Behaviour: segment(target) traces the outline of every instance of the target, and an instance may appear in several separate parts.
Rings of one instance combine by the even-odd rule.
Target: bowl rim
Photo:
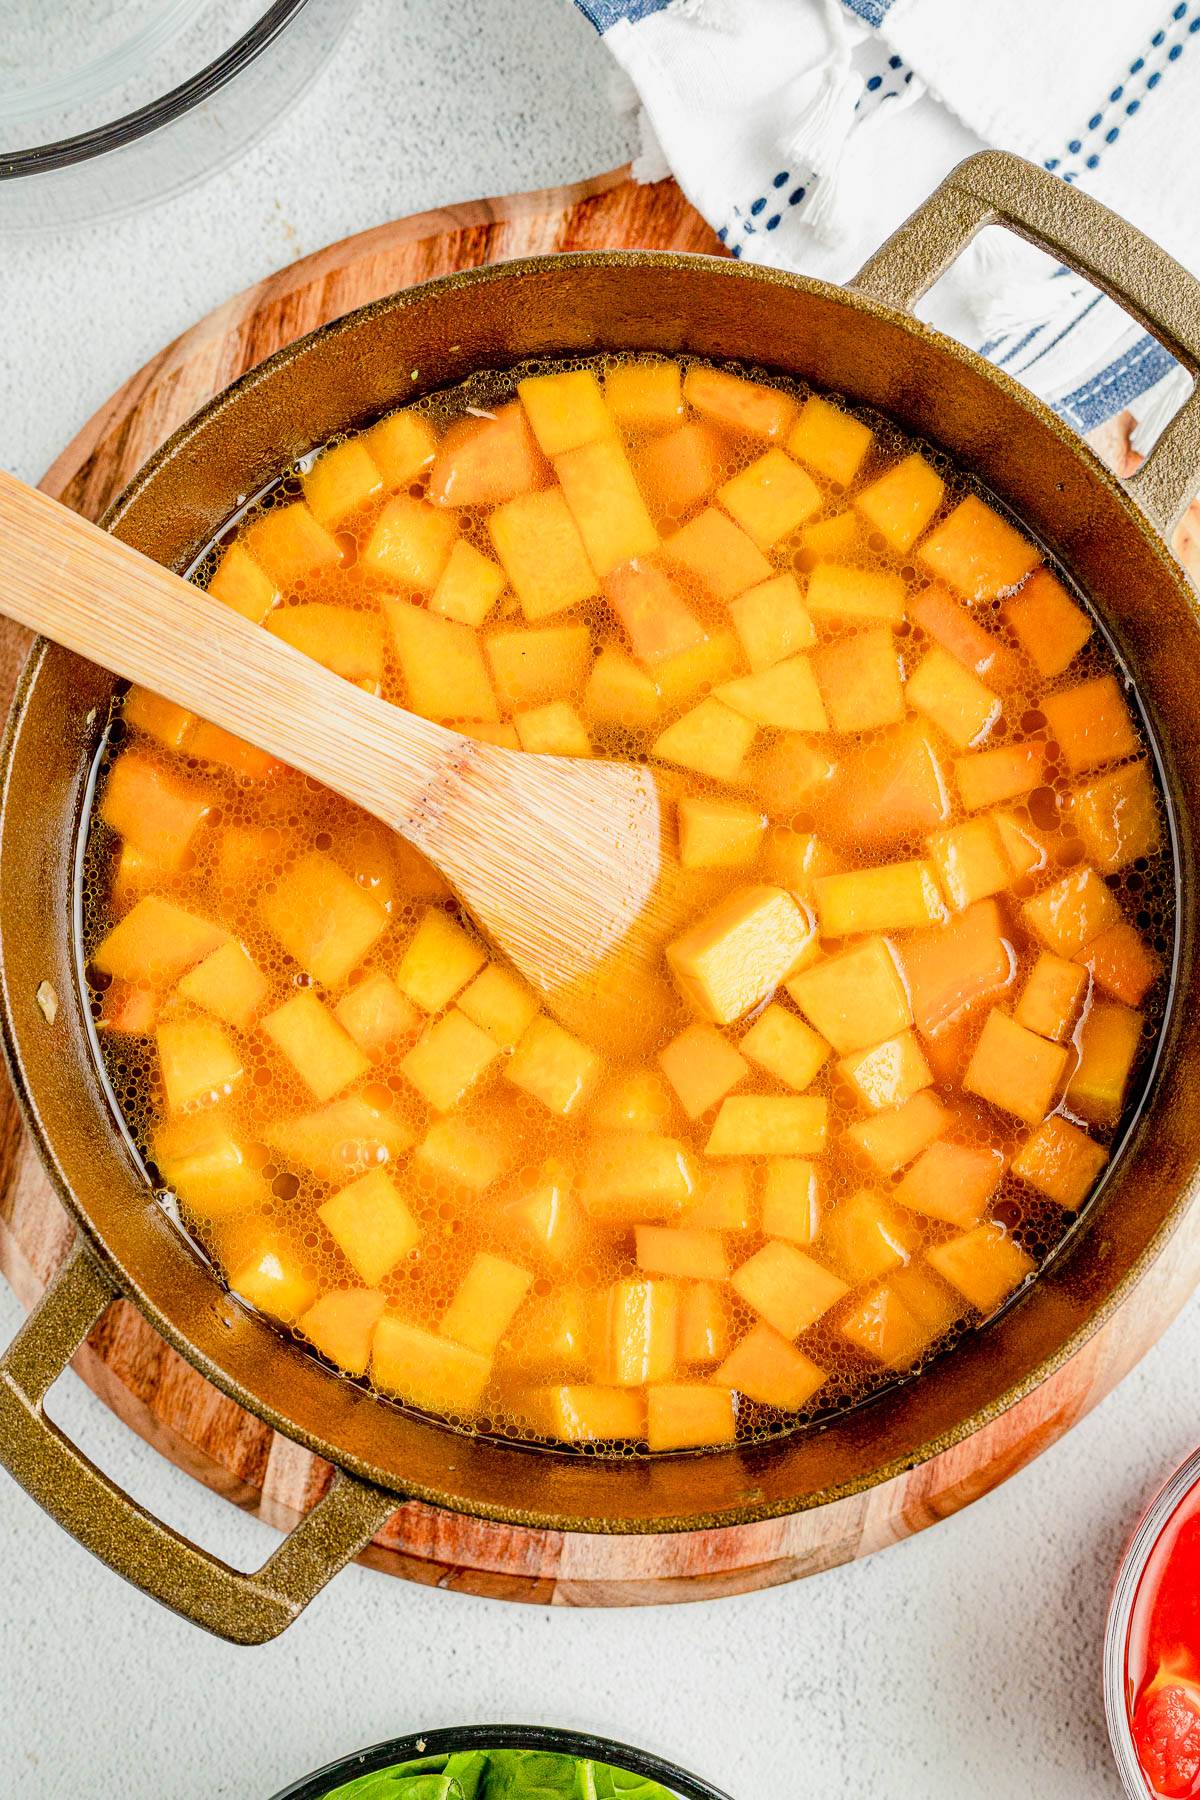
[[[463,1749],[532,1749],[606,1763],[625,1772],[641,1775],[668,1787],[681,1800],[731,1800],[729,1794],[661,1757],[617,1740],[566,1728],[512,1725],[472,1725],[412,1733],[375,1744],[339,1758],[278,1791],[272,1800],[324,1800],[331,1792],[331,1783],[342,1783],[424,1755],[450,1754]]]

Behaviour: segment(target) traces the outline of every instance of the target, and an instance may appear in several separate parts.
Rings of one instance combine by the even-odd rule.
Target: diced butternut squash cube
[[[1068,1052],[1058,1045],[1049,1042],[995,1009],[991,1010],[963,1081],[966,1090],[1031,1124],[1039,1124],[1050,1109],[1068,1062]]]
[[[854,1286],[873,1280],[906,1263],[919,1244],[919,1231],[887,1198],[869,1189],[861,1189],[847,1197],[830,1213],[822,1228],[822,1249],[835,1268]]]
[[[252,557],[240,539],[228,547],[209,582],[207,591],[215,599],[230,607],[254,624],[261,624],[281,597],[276,581]]]
[[[714,1106],[750,1072],[750,1064],[712,1025],[696,1024],[685,1029],[659,1052],[658,1059],[663,1072],[690,1119],[697,1119]]]
[[[701,1015],[718,1024],[729,1023],[755,1006],[795,972],[813,934],[810,919],[787,891],[765,886],[738,889],[666,949],[668,964],[684,996]]]
[[[675,426],[683,415],[682,381],[680,365],[671,359],[626,358],[605,372],[604,397],[610,411],[622,427],[631,431],[663,431]]]
[[[245,528],[242,541],[253,559],[279,589],[291,588],[301,581],[341,565],[344,553],[336,540],[315,518],[303,501],[291,504],[273,506]]]
[[[987,1314],[995,1310],[1022,1283],[1035,1267],[1033,1261],[1001,1225],[989,1222],[928,1251],[927,1259],[936,1272],[962,1293],[981,1313]]]
[[[197,962],[229,938],[226,928],[189,912],[158,895],[146,895],[113,927],[97,948],[92,961],[101,972],[133,983],[144,981],[160,986]]]
[[[599,584],[586,553],[582,539],[560,486],[518,496],[489,515],[488,528],[494,548],[519,599],[526,619],[533,623],[571,607],[599,593]]]
[[[732,1096],[724,1100],[705,1149],[708,1156],[810,1156],[823,1151],[828,1129],[828,1101],[821,1096]]]
[[[534,1415],[548,1436],[564,1442],[600,1442],[643,1438],[646,1430],[646,1410],[643,1395],[633,1390],[589,1384],[579,1384],[539,1390],[532,1397]]]
[[[840,1060],[837,1066],[839,1076],[849,1087],[858,1101],[874,1112],[897,1107],[931,1084],[934,1078],[914,1033],[908,1031],[870,1048],[854,1052]]]
[[[420,477],[433,461],[437,441],[435,429],[429,417],[417,410],[399,410],[384,418],[363,436],[363,440],[389,491],[407,487]]]
[[[1001,614],[1043,680],[1051,679],[1063,673],[1093,635],[1093,625],[1088,615],[1069,595],[1059,580],[1047,568],[1038,568],[1005,605]]]
[[[319,524],[333,531],[350,515],[383,491],[383,478],[363,437],[355,437],[322,452],[300,480],[304,499]]]
[[[1008,693],[1021,685],[1023,680],[1021,660],[1017,653],[978,623],[969,610],[940,583],[933,583],[909,603],[909,618],[994,693]]]
[[[458,1104],[501,1054],[501,1048],[492,1037],[455,1007],[433,1023],[401,1061],[401,1070],[426,1101],[437,1111],[448,1111]]]
[[[826,799],[837,774],[837,766],[803,734],[788,732],[780,735],[763,754],[757,757],[749,773],[756,795],[768,812],[778,817],[788,817]]]
[[[1042,785],[1044,777],[1045,747],[1040,741],[1008,744],[954,761],[954,772],[962,804],[967,811],[977,811],[1030,792]]]
[[[680,860],[683,868],[740,868],[753,863],[759,852],[766,827],[766,817],[754,808],[732,802],[694,797],[681,799],[678,804],[678,825]]]
[[[813,645],[817,635],[801,597],[795,575],[784,573],[776,576],[746,591],[730,602],[729,610],[752,671],[759,672]]]
[[[462,624],[478,627],[490,613],[505,586],[504,570],[465,539],[457,538],[429,602],[430,612]]]
[[[1079,1035],[1079,1060],[1068,1081],[1066,1096],[1068,1107],[1089,1122],[1104,1125],[1114,1124],[1119,1118],[1124,1105],[1130,1074],[1140,1046],[1143,1024],[1142,1014],[1118,1003],[1098,1002],[1093,1005],[1083,1022]]]
[[[370,1066],[368,1059],[310,989],[304,989],[263,1019],[262,1028],[319,1101],[330,1100],[352,1081],[365,1073]]]
[[[755,724],[711,695],[667,728],[654,742],[651,753],[661,761],[724,781],[736,780],[756,732]]]
[[[487,1033],[504,1050],[513,1048],[532,1023],[538,1011],[538,1000],[527,986],[500,964],[488,965],[459,997],[458,1006],[462,1013]]]
[[[343,1181],[395,1162],[413,1145],[413,1133],[403,1121],[357,1094],[337,1100],[313,1113],[272,1123],[264,1128],[263,1139],[283,1162],[312,1172],[321,1180]]]
[[[558,700],[516,714],[514,722],[520,748],[528,753],[567,756],[591,756],[592,749],[587,730],[575,709],[567,701]]]
[[[721,486],[717,496],[719,503],[760,549],[765,550],[794,531],[819,511],[822,503],[821,491],[806,472],[781,449],[773,447]]]
[[[1080,835],[1089,858],[1102,873],[1113,873],[1139,858],[1153,854],[1160,842],[1160,807],[1149,764],[1145,761],[1116,769],[1073,793],[1068,804],[1070,817]]]
[[[735,1292],[785,1339],[795,1339],[849,1291],[848,1285],[838,1276],[794,1246],[774,1239],[738,1268],[730,1280]]]
[[[193,1213],[207,1220],[225,1219],[252,1208],[261,1208],[270,1201],[269,1185],[220,1116],[200,1113],[171,1121],[154,1133],[154,1157],[165,1183]]]
[[[548,1159],[527,1189],[509,1208],[509,1212],[532,1247],[554,1264],[565,1265],[573,1261],[578,1253],[583,1225],[582,1216],[574,1196],[572,1183],[565,1165],[555,1159]]]
[[[403,993],[425,1012],[441,1011],[479,971],[488,959],[481,944],[440,908],[430,907],[423,915],[418,929],[407,948],[396,973],[396,983]]]
[[[918,934],[904,945],[901,957],[917,1027],[927,1038],[934,1037],[982,1004],[997,999],[1009,986],[1014,976],[1014,962],[998,906],[993,899],[977,902],[944,928]]]
[[[180,750],[196,722],[195,715],[145,688],[133,686],[127,691],[122,708],[122,717],[127,725],[152,737],[169,750]]]
[[[1087,971],[1076,964],[1048,952],[1041,952],[1018,999],[1013,1016],[1018,1024],[1044,1038],[1061,1043],[1070,1035],[1078,1009],[1087,988]]]
[[[232,1092],[243,1072],[243,1060],[220,1025],[201,1019],[159,1023],[156,1038],[160,1067],[168,1105],[173,1112],[199,1104],[210,1104]]]
[[[185,998],[199,1005],[225,1023],[240,1029],[247,1029],[268,991],[269,984],[240,942],[230,939],[202,961],[180,982],[179,991]]]
[[[818,561],[810,574],[804,598],[807,610],[815,621],[843,624],[900,624],[905,618],[906,597],[904,584],[899,576],[888,571],[863,569],[832,561]]]
[[[688,1283],[680,1292],[678,1308],[678,1354],[680,1362],[688,1364],[709,1364],[718,1362],[728,1354],[730,1334],[729,1310],[724,1285],[708,1282]]]
[[[882,534],[889,548],[901,552],[906,551],[925,528],[937,510],[944,492],[944,482],[935,469],[915,451],[889,468],[855,497],[853,503],[874,529]]]
[[[268,1234],[230,1274],[230,1287],[256,1309],[289,1324],[309,1310],[318,1295],[316,1283],[291,1246],[279,1234]]]
[[[591,1217],[616,1223],[668,1220],[680,1213],[693,1193],[697,1181],[687,1150],[679,1140],[649,1132],[607,1132],[591,1138],[581,1173],[581,1203]]]
[[[714,698],[757,725],[781,730],[825,732],[829,723],[808,657],[797,655],[762,671],[724,683],[715,690]]]
[[[1049,857],[1045,837],[1028,817],[1023,817],[1011,812],[997,810],[989,815],[995,825],[1011,865],[1014,879],[1036,872],[1046,867]]]
[[[126,1035],[145,1036],[153,1032],[161,1009],[162,996],[147,986],[131,985],[125,982],[112,982],[104,993],[97,1028],[106,1032]]]
[[[934,1334],[911,1311],[891,1281],[885,1281],[874,1287],[839,1319],[838,1331],[853,1347],[889,1368],[906,1369],[915,1361]]]
[[[634,455],[633,462],[638,483],[654,515],[678,520],[712,493],[721,475],[725,460],[724,446],[717,432],[709,425],[693,421],[646,445]]]
[[[1130,1006],[1138,1006],[1161,972],[1161,962],[1132,925],[1123,920],[1104,931],[1076,954],[1076,961],[1089,971],[1098,989]]]
[[[951,807],[938,744],[928,723],[913,719],[891,728],[875,739],[854,749],[843,758],[840,777],[828,796],[828,830],[858,845],[880,846],[930,832],[949,821]]]
[[[773,571],[769,562],[750,537],[723,513],[710,506],[668,537],[663,544],[669,558],[689,571],[712,595],[727,601],[771,577]]]
[[[943,891],[953,911],[962,911],[976,902],[1001,892],[1013,878],[1013,869],[997,825],[991,817],[974,818],[928,838],[927,846]]]
[[[415,1036],[421,1022],[421,1015],[389,976],[379,973],[369,975],[343,997],[334,1009],[336,1019],[358,1046],[370,1056],[377,1057]]]
[[[647,1387],[647,1440],[650,1451],[664,1452],[732,1443],[736,1435],[737,1410],[735,1394],[730,1390],[707,1383],[697,1384],[671,1383]]]
[[[913,1021],[908,995],[891,949],[882,937],[875,936],[798,974],[787,982],[788,992],[819,1033],[840,1055],[863,1048],[903,1031]]]
[[[787,826],[772,826],[766,835],[763,855],[763,872],[768,880],[787,888],[808,905],[812,903],[815,880],[821,875],[833,872],[841,866],[837,855],[814,834],[799,831]]]
[[[727,430],[768,439],[782,439],[790,429],[796,417],[796,404],[786,391],[700,364],[693,364],[686,372],[683,383],[684,398],[695,410]]]
[[[963,1318],[966,1308],[960,1295],[939,1278],[923,1263],[911,1263],[906,1267],[892,1272],[890,1284],[914,1319],[919,1321],[924,1331],[924,1345],[929,1344],[952,1324]]]
[[[217,763],[234,774],[253,781],[264,780],[267,776],[279,773],[283,766],[278,760],[246,741],[209,722],[198,721],[191,735],[188,747],[190,756],[197,760]]]
[[[815,1166],[810,1160],[796,1157],[773,1157],[768,1160],[764,1175],[761,1214],[761,1228],[765,1235],[803,1245],[813,1243],[819,1229],[821,1210],[821,1186]]]
[[[1042,559],[1040,551],[997,512],[973,494],[963,499],[923,544],[917,554],[920,561],[973,602],[984,601],[1018,586]]]
[[[1114,895],[1094,869],[1082,864],[1023,904],[1022,917],[1028,929],[1059,956],[1069,959],[1111,925],[1121,922],[1122,914]]]
[[[654,666],[653,674],[665,707],[673,708],[686,705],[713,687],[743,671],[744,659],[737,635],[731,629],[718,629],[689,649],[661,661]]]
[[[383,627],[377,615],[350,610],[347,606],[313,602],[309,604],[279,608],[265,621],[267,630],[302,653],[349,680],[360,683],[379,683],[383,670]]]
[[[1002,1152],[987,1145],[966,1144],[940,1139],[929,1146],[911,1166],[894,1191],[896,1202],[920,1215],[965,1229],[978,1223],[1005,1170]]]
[[[460,1113],[440,1120],[432,1126],[414,1152],[414,1159],[438,1179],[477,1195],[487,1190],[504,1172],[507,1154],[504,1143],[484,1124]]]
[[[491,1372],[491,1359],[385,1313],[376,1326],[372,1349],[371,1378],[379,1388],[426,1410],[449,1416],[470,1416],[477,1411]]]
[[[625,738],[630,732],[648,729],[655,725],[662,711],[662,703],[657,684],[624,650],[609,644],[601,650],[588,676],[583,695],[584,716],[592,727],[617,729]]]
[[[319,1352],[348,1374],[363,1376],[369,1365],[374,1333],[386,1303],[385,1295],[380,1290],[356,1288],[326,1292],[297,1320],[297,1328]]]
[[[871,428],[844,409],[821,397],[812,394],[803,404],[787,441],[789,453],[828,479],[844,487],[853,480],[873,439]]]
[[[420,1240],[421,1230],[386,1171],[378,1167],[343,1189],[316,1209],[319,1218],[366,1285],[374,1288]]]
[[[518,383],[517,391],[539,445],[546,456],[553,457],[612,434],[613,418],[605,404],[603,392],[594,372],[585,369],[565,371],[527,378]]]
[[[499,1345],[532,1284],[532,1275],[522,1267],[485,1251],[476,1255],[440,1323],[439,1334],[482,1355],[491,1356]]]
[[[702,1229],[747,1232],[757,1224],[746,1166],[738,1163],[730,1163],[723,1166],[708,1165],[700,1174],[697,1187],[683,1214],[687,1224]]]
[[[601,1319],[602,1338],[598,1358],[598,1372],[606,1383],[623,1388],[667,1379],[674,1371],[677,1355],[678,1319],[678,1287],[674,1281],[637,1277],[613,1283],[604,1297]]]
[[[929,718],[961,750],[969,749],[982,741],[1000,716],[1001,704],[996,694],[959,661],[939,645],[934,645],[908,682],[905,691],[908,704]]]
[[[228,823],[220,836],[217,853],[216,884],[227,898],[247,885],[254,888],[277,873],[282,865],[285,853],[285,834],[276,827],[243,827]]]
[[[565,499],[573,517],[593,569],[601,578],[630,559],[652,554],[660,541],[624,450],[616,437],[608,436],[584,444],[555,457],[555,468]]]
[[[728,1259],[719,1233],[691,1228],[654,1225],[638,1225],[635,1229],[636,1260],[639,1268],[647,1273],[690,1280],[724,1281],[729,1273]]]
[[[1106,675],[1047,696],[1040,703],[1070,774],[1079,774],[1135,754],[1141,745],[1120,684],[1114,675]]]
[[[742,1054],[792,1090],[799,1092],[807,1088],[830,1055],[830,1044],[785,1006],[774,1003],[764,1009],[740,1041],[739,1048]]]
[[[657,562],[638,558],[612,571],[605,584],[606,597],[627,633],[631,647],[639,660],[652,666],[694,648],[706,641],[705,629],[682,597],[679,587]]]
[[[499,714],[477,635],[470,627],[437,616],[405,599],[385,599],[396,654],[401,668],[409,708],[420,715],[440,722],[459,720],[497,721]]]
[[[599,1131],[629,1131],[663,1133],[668,1129],[673,1115],[673,1103],[665,1083],[656,1072],[643,1068],[620,1073],[609,1080],[601,1089],[592,1103],[589,1116],[592,1126]]]
[[[717,1381],[746,1395],[749,1399],[789,1411],[798,1410],[807,1403],[828,1378],[826,1372],[768,1325],[761,1323],[754,1326],[727,1357],[715,1374]]]
[[[578,1288],[558,1286],[548,1296],[523,1303],[502,1347],[515,1366],[525,1372],[536,1371],[541,1379],[586,1374],[591,1360],[589,1337],[594,1310]]]
[[[388,502],[379,516],[360,554],[359,563],[366,572],[392,583],[426,592],[435,588],[447,564],[457,533],[456,521],[453,516],[409,495],[399,495]]]
[[[317,981],[326,986],[337,986],[359,965],[387,928],[388,916],[382,905],[324,853],[315,850],[300,858],[277,883],[262,894],[259,903],[260,917],[283,948]]]
[[[837,873],[819,878],[815,884],[815,900],[823,936],[837,938],[862,933],[874,933],[913,928],[942,921],[946,914],[933,863],[921,858],[869,869]]]
[[[551,470],[537,444],[519,400],[500,407],[493,416],[482,418],[466,417],[453,422],[438,443],[430,474],[428,498],[438,506],[488,506],[506,502],[518,495],[544,487],[551,478]]]
[[[836,559],[846,556],[855,548],[862,533],[862,522],[853,511],[845,510],[814,522],[802,528],[799,534],[800,548],[813,559]]]
[[[148,857],[162,873],[177,870],[184,864],[194,834],[211,809],[211,793],[183,783],[170,778],[152,758],[132,750],[115,759],[108,777],[99,810],[102,821]]]
[[[830,726],[837,732],[869,731],[901,721],[905,714],[905,700],[895,639],[889,627],[870,628],[825,644],[811,657],[812,669],[825,706]]]
[[[597,1084],[603,1069],[602,1061],[587,1046],[549,1018],[540,1016],[530,1025],[507,1064],[504,1073],[510,1082],[539,1101],[552,1113],[565,1117],[582,1109]]]
[[[586,626],[576,625],[493,632],[483,641],[496,692],[506,706],[516,709],[578,691],[583,685],[592,662],[591,636]]]
[[[1026,1141],[1013,1161],[1012,1173],[1066,1210],[1076,1211],[1087,1197],[1108,1160],[1108,1152],[1071,1122],[1056,1114],[1046,1119]]]
[[[951,1114],[928,1089],[923,1089],[897,1108],[880,1112],[870,1119],[850,1126],[845,1133],[846,1142],[880,1174],[889,1175],[896,1173],[943,1135],[951,1124]]]

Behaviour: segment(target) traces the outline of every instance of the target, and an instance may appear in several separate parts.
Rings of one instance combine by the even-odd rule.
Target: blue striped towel
[[[988,144],[1012,149],[1082,186],[1142,227],[1188,266],[1200,271],[1200,208],[1194,204],[1200,155],[1200,0],[869,0],[578,0],[628,77],[621,103],[638,111],[643,146],[634,173],[649,181],[671,173],[735,256],[844,281],[962,157]],[[920,311],[1025,382],[1083,433],[1117,415],[1133,414],[1132,450],[1145,453],[1192,384],[1168,353],[1096,289],[1008,233],[985,231]]]

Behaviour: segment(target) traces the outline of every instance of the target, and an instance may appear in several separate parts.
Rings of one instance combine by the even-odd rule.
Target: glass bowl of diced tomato
[[[1108,1728],[1118,1768],[1130,1800],[1200,1800],[1200,1453],[1198,1449],[1168,1480],[1146,1510],[1131,1539],[1117,1576],[1107,1622],[1104,1652],[1104,1682]]]

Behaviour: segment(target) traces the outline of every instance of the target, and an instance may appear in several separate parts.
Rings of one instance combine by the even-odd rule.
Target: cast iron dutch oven
[[[522,359],[611,349],[689,352],[795,374],[887,414],[978,477],[1065,563],[1093,602],[1137,680],[1170,797],[1181,897],[1172,996],[1160,1057],[1139,1115],[1085,1223],[1020,1300],[927,1373],[821,1428],[749,1447],[620,1462],[464,1436],[341,1379],[231,1298],[155,1201],[108,1104],[91,1047],[78,963],[75,861],[88,776],[115,684],[108,674],[43,641],[32,650],[4,744],[0,817],[0,997],[5,1050],[31,1133],[80,1232],[77,1249],[0,1364],[0,1462],[76,1537],[140,1587],[216,1632],[245,1643],[269,1639],[367,1542],[402,1496],[470,1514],[551,1529],[614,1533],[683,1532],[803,1511],[881,1482],[956,1443],[1024,1395],[1083,1343],[1144,1274],[1194,1199],[1200,1162],[1200,1114],[1189,1091],[1200,1063],[1200,976],[1193,953],[1193,820],[1200,811],[1200,632],[1192,593],[1163,542],[1200,484],[1200,396],[1189,399],[1142,470],[1123,488],[1071,430],[1004,374],[915,319],[910,308],[983,226],[1001,222],[1109,290],[1194,373],[1200,362],[1200,285],[1134,229],[1070,186],[1008,155],[989,152],[966,161],[843,289],[728,260],[644,251],[542,257],[450,275],[369,306],[283,349],[198,413],[146,465],[105,519],[116,534],[169,567],[184,571],[239,505],[308,449],[425,392]],[[45,1420],[41,1398],[115,1294],[127,1295],[171,1344],[235,1401],[336,1465],[326,1496],[256,1574],[235,1573],[139,1510]],[[51,1022],[35,999],[47,979],[61,1002]]]

